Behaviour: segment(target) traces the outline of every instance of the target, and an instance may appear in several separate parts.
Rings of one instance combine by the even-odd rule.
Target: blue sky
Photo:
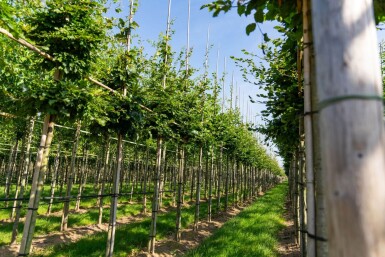
[[[232,72],[234,71],[235,81],[240,88],[241,108],[242,113],[246,114],[248,95],[255,95],[258,90],[257,86],[252,86],[244,83],[238,68],[234,64],[229,56],[234,56],[238,57],[242,56],[241,50],[245,49],[250,52],[260,52],[258,46],[264,38],[258,29],[248,37],[245,32],[245,27],[253,21],[252,17],[239,17],[235,10],[225,14],[221,14],[217,17],[213,18],[211,13],[206,9],[200,10],[201,6],[211,1],[209,0],[191,0],[191,15],[190,38],[190,45],[193,49],[193,54],[190,61],[191,65],[203,71],[203,67],[206,45],[208,28],[210,27],[210,40],[209,42],[212,46],[209,58],[209,64],[211,72],[216,71],[217,55],[219,50],[219,72],[221,75],[224,70],[224,59],[226,56],[226,68],[227,74],[225,88],[226,99],[230,97],[229,90]],[[141,26],[133,33],[140,36],[142,42],[148,40],[156,40],[161,32],[165,33],[167,22],[168,0],[139,0],[139,7],[134,19]],[[171,18],[173,22],[172,28],[175,33],[172,39],[171,44],[173,48],[177,52],[186,47],[187,43],[187,24],[188,4],[188,0],[173,0],[171,6]],[[268,33],[272,37],[278,36],[271,23],[261,25],[261,30]],[[254,116],[260,112],[263,106],[250,103],[249,112]],[[128,16],[128,10],[129,0],[122,0],[120,4],[123,11],[119,16]],[[150,54],[154,51],[150,46],[144,43]],[[134,40],[133,44],[137,44],[138,40]],[[260,117],[256,118],[260,123]]]

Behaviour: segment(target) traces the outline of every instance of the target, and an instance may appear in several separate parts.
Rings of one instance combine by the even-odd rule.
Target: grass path
[[[278,232],[285,227],[283,217],[285,210],[284,209],[288,186],[286,182],[268,191],[264,196],[260,198],[253,204],[246,208],[236,217],[227,222],[210,237],[205,240],[199,247],[187,253],[186,257],[209,257],[213,256],[218,257],[232,256],[253,257],[269,257],[278,256]]]

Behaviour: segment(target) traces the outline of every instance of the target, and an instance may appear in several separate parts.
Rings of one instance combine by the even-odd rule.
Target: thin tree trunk
[[[217,193],[217,200],[216,204],[217,212],[221,211],[220,210],[221,192],[221,184],[223,168],[223,147],[221,144],[220,151],[219,161],[218,170],[218,176]]]
[[[147,210],[147,182],[148,178],[149,162],[149,150],[147,146],[146,151],[146,161],[145,165],[144,176],[143,181],[144,179],[143,186],[143,191],[142,189],[143,197],[143,204],[142,213],[145,214],[146,214]]]
[[[106,136],[105,139],[104,157],[103,174],[101,179],[101,183],[100,188],[98,193],[99,197],[99,207],[98,224],[100,225],[102,224],[104,197],[103,197],[105,190],[105,188],[107,177],[109,166],[110,146],[110,141],[108,136]]]
[[[300,118],[299,127],[300,146],[299,153],[299,181],[298,185],[299,189],[299,205],[300,237],[300,248],[301,256],[308,256],[306,251],[307,247],[306,242],[306,234],[305,232],[306,228],[305,217],[306,219],[305,211],[306,207],[305,206],[305,200],[304,193],[305,195],[304,189],[305,191],[304,182],[304,168],[305,164],[304,151],[304,120]]]
[[[58,172],[60,163],[60,155],[61,145],[60,142],[57,150],[57,154],[55,158],[54,169],[51,184],[50,197],[49,204],[47,210],[47,215],[50,215],[51,213],[52,206],[55,192],[56,185],[56,181],[58,176]]]
[[[159,184],[161,168],[161,167],[162,145],[163,141],[161,137],[159,136],[157,140],[157,148],[156,163],[156,167],[154,179],[154,192],[152,204],[152,215],[150,231],[149,240],[148,251],[152,254],[154,254],[155,250],[156,232],[156,226],[158,209],[159,191]]]
[[[214,161],[214,152],[211,146],[211,166],[208,172],[209,172],[209,176],[208,177],[209,181],[208,186],[208,216],[207,218],[208,222],[211,222],[212,216],[212,187],[213,179]]]
[[[194,231],[197,231],[198,229],[199,220],[200,210],[200,204],[201,198],[200,200],[201,190],[201,179],[203,168],[203,148],[204,147],[200,146],[199,155],[199,159],[197,176],[196,195],[195,211],[194,220]]]
[[[12,182],[12,174],[14,166],[15,161],[16,161],[15,157],[18,149],[18,145],[19,139],[17,138],[14,146],[12,147],[11,148],[8,165],[7,166],[7,170],[5,186],[5,199],[8,199],[9,197],[11,184]],[[8,207],[8,201],[5,201],[5,207]]]
[[[310,47],[309,23],[310,13],[308,8],[309,0],[305,0],[303,3],[303,30],[304,38],[303,36],[304,48],[303,52],[304,58],[304,117],[305,139],[306,163],[306,178],[307,222],[307,255],[310,257],[316,256],[315,247],[315,238],[314,240],[315,232],[315,202],[314,179],[313,154],[312,117],[311,94],[310,67]]]
[[[80,134],[81,123],[80,120],[77,124],[77,126],[74,139],[72,152],[71,157],[71,164],[70,169],[67,174],[67,186],[63,210],[61,225],[61,231],[66,231],[68,227],[68,220],[69,212],[71,197],[71,192],[74,181],[75,169],[76,156],[78,147]]]
[[[228,212],[229,195],[229,191],[230,175],[229,158],[229,154],[227,154],[226,159],[226,172],[225,189],[225,196],[224,211],[227,212]]]
[[[25,155],[26,141],[27,134],[25,132],[25,134],[22,138],[22,142],[21,151],[20,162],[18,166],[17,164],[17,176],[15,196],[14,195],[15,200],[14,200],[10,217],[11,220],[13,220],[15,216],[17,205],[18,200],[17,200],[19,196],[21,179],[23,171],[24,164],[23,163],[25,159]],[[15,163],[17,160],[17,158],[15,158]]]
[[[29,121],[29,125],[26,137],[27,138],[26,142],[26,146],[23,164],[23,167],[21,179],[20,191],[19,195],[20,199],[24,197],[25,188],[27,183],[28,183],[27,179],[28,169],[30,161],[30,151],[33,134],[33,132],[35,121],[35,117],[31,117]],[[17,201],[15,219],[14,221],[11,239],[11,245],[15,243],[17,238],[18,232],[18,226],[20,219],[21,214],[22,200]]]
[[[123,155],[123,136],[120,132],[118,135],[117,148],[117,163],[115,171],[113,175],[113,184],[111,200],[110,215],[109,225],[108,230],[106,257],[112,257],[114,248],[115,238],[116,225],[117,207],[119,191],[120,178],[120,174],[122,165]]]
[[[80,207],[81,197],[83,192],[84,186],[85,188],[87,178],[88,154],[87,143],[84,147],[83,152],[83,158],[81,172],[80,177],[79,186],[75,210],[77,213],[80,209]]]
[[[43,182],[44,174],[47,169],[48,160],[51,143],[53,138],[54,122],[54,116],[48,114],[45,116],[40,144],[37,155],[33,178],[31,191],[27,214],[24,226],[23,235],[19,252],[19,256],[25,256],[29,255],[36,223],[37,211],[39,204],[40,199],[43,186]]]
[[[183,188],[184,170],[185,166],[184,159],[185,152],[184,154],[184,147],[182,144],[179,150],[179,164],[178,185],[177,201],[176,220],[176,228],[175,239],[178,243],[181,239],[181,216],[182,200]]]

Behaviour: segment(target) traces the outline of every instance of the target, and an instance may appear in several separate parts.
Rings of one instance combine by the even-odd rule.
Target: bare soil
[[[182,256],[188,251],[192,249],[197,247],[204,239],[212,235],[214,231],[221,227],[225,222],[234,217],[242,211],[250,203],[246,203],[246,204],[229,208],[228,213],[222,212],[213,216],[211,223],[205,220],[199,222],[198,231],[193,231],[193,224],[187,228],[182,230],[182,239],[179,243],[174,240],[174,235],[170,235],[165,239],[158,241],[155,246],[156,252],[155,254],[148,254],[147,249],[143,249],[139,252],[129,256],[132,257],[161,257]]]
[[[289,201],[287,201],[285,207],[285,212],[284,216],[285,222],[285,228],[281,231],[279,233],[279,245],[278,249],[280,257],[300,257],[300,250],[299,246],[295,241],[295,228],[294,224],[293,215],[291,211],[291,205]]]
[[[63,232],[55,232],[44,235],[35,236],[32,243],[32,247],[31,252],[37,253],[48,247],[59,244],[68,243],[72,243],[77,241],[86,236],[92,235],[96,233],[108,230],[108,223],[103,223],[100,225],[96,225],[81,226],[69,228]],[[0,257],[10,257],[17,256],[20,244],[15,244],[10,246],[8,245],[0,247]],[[148,215],[141,214],[121,218],[117,220],[117,224],[120,225],[137,222],[145,218]],[[57,215],[57,213],[53,213],[53,215]]]

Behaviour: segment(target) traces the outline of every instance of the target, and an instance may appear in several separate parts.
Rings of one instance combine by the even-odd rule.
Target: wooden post
[[[154,192],[152,204],[152,216],[150,232],[150,238],[148,248],[148,250],[152,255],[155,251],[155,245],[157,214],[158,210],[159,188],[159,184],[161,168],[162,145],[163,139],[159,136],[157,140],[157,146],[156,165],[156,169],[154,179]]]
[[[120,176],[121,169],[122,165],[123,153],[123,135],[120,133],[118,133],[117,150],[117,162],[116,169],[114,169],[113,180],[113,184],[111,200],[110,217],[108,231],[106,257],[112,257],[114,248],[115,238],[116,225],[117,205],[119,192]]]
[[[200,198],[201,192],[201,180],[203,168],[203,148],[204,147],[200,146],[199,151],[199,156],[197,176],[196,181],[197,179],[196,192],[195,212],[194,219],[194,225],[193,230],[196,231],[198,230],[199,219],[200,209],[200,204],[201,196]]]
[[[50,198],[47,210],[47,215],[50,215],[51,213],[52,206],[55,192],[56,184],[56,179],[57,181],[59,167],[60,161],[60,157],[61,143],[59,143],[58,147],[57,152],[54,163],[54,169],[51,181]]]
[[[314,177],[313,154],[312,117],[311,91],[310,70],[310,45],[311,39],[309,33],[309,23],[310,13],[308,5],[310,0],[305,0],[303,3],[303,43],[304,47],[303,52],[303,58],[304,68],[303,72],[304,76],[303,80],[304,86],[304,127],[305,131],[306,173],[306,189],[307,211],[307,256],[312,257],[316,256],[315,248],[316,246],[315,237],[316,233],[315,228],[315,204]]]
[[[313,0],[312,9],[316,64],[320,119],[320,134],[322,161],[322,171],[325,176],[324,181],[328,226],[329,256],[348,257],[375,257],[384,256],[385,250],[385,225],[384,221],[385,205],[385,162],[383,112],[381,77],[379,57],[373,13],[373,2],[369,0],[354,0],[350,1],[332,0]]]
[[[68,226],[68,220],[70,204],[71,196],[71,192],[74,181],[75,170],[76,156],[79,142],[81,123],[82,122],[78,121],[74,139],[72,152],[71,157],[71,165],[67,175],[67,186],[64,204],[63,209],[61,225],[61,231],[66,231]]]
[[[99,210],[98,221],[98,225],[102,225],[103,209],[104,200],[103,202],[104,197],[103,197],[105,190],[105,188],[109,166],[110,146],[110,141],[109,136],[105,136],[104,144],[104,153],[103,151],[104,156],[102,170],[103,170],[103,174],[101,180],[101,185],[100,185],[98,193],[99,197]]]
[[[177,201],[176,225],[176,230],[175,239],[178,243],[181,239],[181,230],[180,232],[181,226],[181,217],[182,199],[183,189],[184,169],[184,147],[182,144],[179,150],[179,167],[178,182]]]
[[[19,252],[19,256],[25,256],[29,255],[36,223],[37,211],[43,187],[43,181],[44,175],[47,169],[48,159],[50,148],[51,143],[53,138],[54,122],[54,116],[49,114],[45,116],[40,144],[37,154],[36,162],[34,170],[32,185],[28,209],[24,226],[23,235]]]
[[[28,131],[26,137],[26,147],[24,157],[22,173],[21,177],[20,190],[19,197],[22,199],[24,196],[26,185],[28,181],[27,180],[28,169],[30,161],[30,151],[33,134],[33,131],[35,123],[35,117],[30,117]],[[11,239],[11,244],[15,244],[18,233],[18,226],[21,214],[22,200],[18,200],[17,202],[15,219],[14,221]]]

